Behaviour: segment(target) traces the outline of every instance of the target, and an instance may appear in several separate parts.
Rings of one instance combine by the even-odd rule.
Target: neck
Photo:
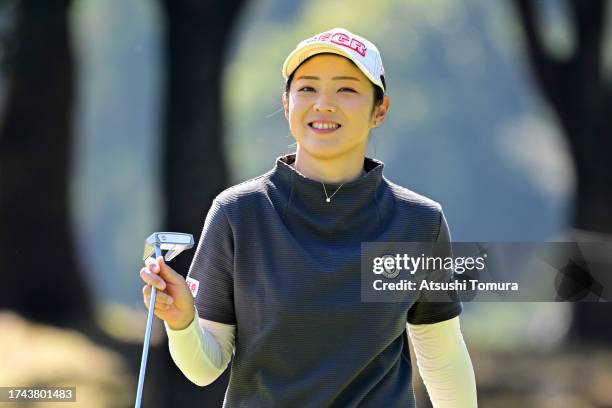
[[[295,161],[290,165],[306,177],[316,181],[332,184],[346,183],[356,179],[366,173],[363,167],[364,161],[365,153],[358,154],[348,160],[345,158],[341,159],[325,159],[317,158],[307,154],[302,154],[298,146]]]

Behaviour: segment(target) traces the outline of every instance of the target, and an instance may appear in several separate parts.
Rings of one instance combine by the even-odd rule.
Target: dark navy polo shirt
[[[328,204],[321,183],[304,177],[290,166],[296,156],[288,155],[277,159],[275,167],[265,174],[225,190],[214,201],[209,211],[189,273],[190,277],[199,281],[196,297],[196,307],[201,318],[236,325],[235,351],[224,407],[415,407],[406,322],[414,324],[437,323],[457,316],[462,310],[459,302],[431,303],[414,299],[410,302],[380,303],[362,302],[360,296],[360,263],[361,243],[375,241],[450,241],[447,226],[439,204],[387,180],[383,175],[383,162],[367,158],[363,161],[366,173],[355,180],[344,184]],[[326,185],[329,195],[340,185]],[[439,276],[443,280],[450,280],[452,276]]]

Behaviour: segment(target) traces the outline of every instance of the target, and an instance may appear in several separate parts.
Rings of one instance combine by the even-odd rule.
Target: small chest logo
[[[188,277],[187,276],[186,281],[191,292],[193,297],[195,298],[197,294],[199,286],[199,281],[190,277]]]

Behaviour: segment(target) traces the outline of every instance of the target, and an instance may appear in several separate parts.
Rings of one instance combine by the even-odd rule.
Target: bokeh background
[[[199,234],[212,198],[228,186],[270,170],[277,156],[295,150],[279,98],[284,87],[280,69],[286,56],[303,38],[334,27],[345,27],[372,40],[382,52],[392,107],[386,123],[371,134],[369,154],[384,161],[387,178],[442,203],[455,241],[491,241],[612,240],[612,9],[606,0],[487,1],[483,0],[334,0],[229,0],[222,2],[174,0],[91,0],[46,2],[7,0],[0,1],[0,275],[4,284],[0,302],[0,386],[77,385],[78,402],[69,406],[116,407],[133,406],[146,315],[141,296],[140,270],[144,239],[155,230],[175,230]],[[607,304],[542,303],[466,303],[461,325],[475,368],[481,407],[611,407],[612,399],[612,308]],[[202,389],[185,379],[169,358],[163,327],[157,320],[145,386],[144,407],[203,405],[221,406],[229,373]],[[172,265],[185,275],[193,254],[180,255]],[[429,406],[427,396],[415,371],[415,386],[420,406]]]

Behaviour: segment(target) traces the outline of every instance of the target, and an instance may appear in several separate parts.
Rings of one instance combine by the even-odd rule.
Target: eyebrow
[[[360,81],[360,79],[355,77],[349,76],[335,76],[337,77],[333,77],[332,80],[351,80]],[[301,76],[297,78],[296,77],[296,81],[301,79],[320,80],[320,78],[316,76]]]

